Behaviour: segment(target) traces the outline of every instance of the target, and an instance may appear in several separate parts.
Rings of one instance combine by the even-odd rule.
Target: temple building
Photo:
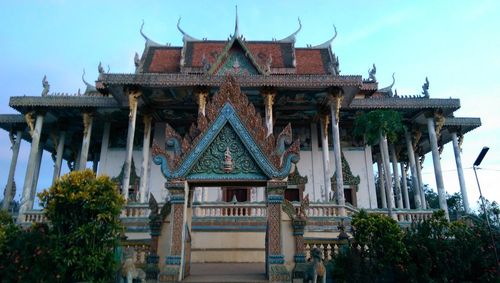
[[[113,177],[127,202],[121,218],[127,229],[123,246],[130,251],[138,267],[145,268],[148,263],[158,268],[154,275],[161,282],[177,282],[189,276],[191,263],[228,262],[260,262],[269,282],[284,282],[302,276],[311,247],[321,247],[326,259],[337,251],[342,241],[348,238],[350,215],[362,209],[372,213],[388,214],[403,225],[428,217],[432,214],[426,203],[421,175],[422,160],[427,155],[432,156],[440,207],[446,211],[445,189],[440,162],[440,151],[446,143],[452,142],[466,211],[468,204],[460,156],[460,144],[465,134],[481,125],[480,118],[455,117],[454,112],[460,108],[460,100],[430,98],[429,81],[425,79],[421,93],[400,95],[390,86],[379,86],[374,63],[367,76],[341,74],[339,60],[332,45],[338,33],[333,29],[332,37],[320,45],[301,47],[294,45],[302,25],[287,38],[269,41],[251,41],[241,35],[236,21],[234,32],[227,40],[196,39],[181,29],[180,20],[177,26],[183,37],[182,47],[158,44],[140,31],[145,40],[144,53],[135,55],[135,73],[108,73],[100,64],[95,84],[87,83],[84,93],[68,94],[51,93],[47,77],[43,79],[42,95],[10,97],[9,105],[20,113],[0,115],[0,127],[10,133],[13,155],[5,193],[4,208],[8,208],[15,186],[13,178],[21,141],[31,143],[25,181],[16,187],[22,193],[18,223],[44,222],[43,213],[33,208],[43,152],[50,153],[54,161],[53,181],[59,177],[63,160],[72,171],[90,168],[98,174]],[[400,112],[406,129],[396,142],[389,144],[383,135],[377,144],[371,146],[353,134],[355,119],[359,114],[382,109]]]

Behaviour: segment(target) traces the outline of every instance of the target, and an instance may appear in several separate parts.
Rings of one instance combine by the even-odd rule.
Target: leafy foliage
[[[389,142],[395,142],[404,130],[401,113],[393,110],[383,110],[379,109],[362,114],[356,117],[354,124],[354,135],[359,138],[364,138],[366,143],[369,145],[376,145],[379,139],[379,133],[385,134]]]
[[[119,234],[122,228],[118,218],[124,201],[119,193],[115,183],[107,177],[97,177],[91,170],[71,172],[59,179],[50,189],[39,194],[46,217],[50,221],[53,240],[55,244],[52,252],[53,260],[63,269],[62,281],[68,282],[79,281],[106,282],[110,281],[115,270],[114,249],[117,245]]]
[[[492,245],[490,235],[483,221],[477,217],[464,218],[460,221],[448,222],[444,216],[444,212],[440,210],[429,219],[419,222],[413,223],[411,227],[402,231],[393,220],[385,216],[370,215],[363,211],[353,217],[354,241],[350,249],[345,253],[340,253],[333,258],[334,266],[333,275],[335,282],[498,282],[496,267],[493,249],[499,249],[500,242],[498,229],[494,230],[496,245]]]

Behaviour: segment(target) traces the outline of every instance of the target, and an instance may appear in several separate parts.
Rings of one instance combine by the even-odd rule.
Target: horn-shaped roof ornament
[[[290,42],[295,43],[296,39],[296,35],[298,34],[302,27],[300,18],[298,18],[299,28],[293,33],[287,37],[277,41],[280,42]]]
[[[85,80],[85,73],[86,75],[85,69],[83,69],[82,78],[81,76],[82,80],[86,86],[85,94],[86,93],[94,91],[97,91],[96,87],[92,85]]]
[[[337,26],[333,25],[334,30],[334,34],[332,38],[331,38],[325,42],[321,44],[314,46],[313,46],[309,48],[317,49],[326,48],[330,47],[330,46],[333,41],[337,36],[337,32],[336,27]]]
[[[181,17],[180,16],[177,23],[177,27],[179,31],[180,31],[183,36],[183,41],[199,41],[199,39],[197,39],[189,35],[181,29],[180,25],[181,19]]]
[[[388,86],[378,90],[378,92],[388,93],[390,97],[391,96],[393,95],[392,88],[394,86],[395,82],[395,73],[393,73],[392,76],[392,84]]]
[[[140,33],[146,41],[146,46],[162,46],[162,44],[160,44],[152,40],[144,34],[143,30],[144,24],[144,20],[142,20],[141,28],[140,29]]]

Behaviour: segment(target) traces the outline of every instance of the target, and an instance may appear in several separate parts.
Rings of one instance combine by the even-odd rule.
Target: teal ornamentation
[[[253,64],[245,55],[242,50],[234,49],[228,54],[228,57],[221,67],[217,73],[221,75],[229,74],[234,75],[257,75],[258,73],[257,69],[253,65]]]
[[[163,174],[167,180],[178,179],[189,179],[194,180],[198,179],[225,180],[261,180],[276,179],[281,180],[288,176],[291,169],[291,164],[298,162],[299,158],[298,154],[294,152],[285,153],[283,159],[281,168],[276,168],[264,153],[244,125],[238,116],[234,108],[230,102],[226,102],[222,108],[219,115],[205,132],[199,141],[189,153],[177,168],[172,168],[164,154],[155,154],[153,158],[154,163],[160,166]],[[196,167],[207,149],[212,148],[212,144],[219,134],[226,126],[231,128],[242,144],[241,150],[245,149],[248,154],[244,154],[256,163],[263,173],[257,174],[255,170],[251,172],[250,168],[255,168],[249,163],[248,159],[244,159],[242,164],[238,165],[242,168],[238,174],[221,174],[213,172],[209,174],[200,175],[196,173],[192,174],[191,170]],[[218,161],[218,166],[222,165],[224,158]],[[250,171],[244,172],[247,168]],[[201,162],[209,162],[205,160]],[[222,151],[222,148],[217,149]]]
[[[266,176],[255,162],[250,154],[241,141],[232,127],[227,123],[222,129],[214,140],[201,156],[188,175],[187,179],[210,179],[217,175],[223,175],[225,179],[240,178],[244,178],[261,179],[265,180]],[[231,171],[225,170],[224,165],[227,150],[229,150],[232,161],[233,167]]]

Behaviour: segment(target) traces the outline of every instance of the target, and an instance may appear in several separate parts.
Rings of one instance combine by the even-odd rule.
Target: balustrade
[[[434,210],[401,210],[397,209],[392,211],[393,214],[395,219],[396,220],[400,222],[416,222],[425,220],[431,218],[433,213],[434,213]],[[367,210],[368,213],[373,214],[388,215],[388,211],[383,209],[378,209],[376,210]]]
[[[148,204],[127,204],[122,211],[122,213],[121,217],[132,217],[130,218],[139,217],[148,217],[150,213],[150,210]]]
[[[198,217],[265,217],[267,214],[267,206],[263,203],[239,203],[235,204],[227,203],[201,203],[203,204],[193,205],[193,216]]]
[[[311,259],[311,249],[317,248],[321,251],[323,260],[327,261],[332,259],[336,255],[338,254],[341,249],[343,245],[348,245],[351,243],[347,240],[331,239],[323,239],[307,238],[304,240],[305,248],[306,259]]]

